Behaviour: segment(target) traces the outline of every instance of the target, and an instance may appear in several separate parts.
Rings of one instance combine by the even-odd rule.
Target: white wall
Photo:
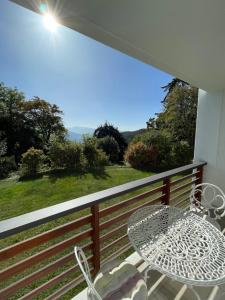
[[[221,187],[225,192],[225,96],[224,92],[220,92],[210,93],[199,89],[199,95],[198,110],[196,131],[195,148],[195,160],[199,160],[208,162],[204,172],[204,181],[213,183]]]

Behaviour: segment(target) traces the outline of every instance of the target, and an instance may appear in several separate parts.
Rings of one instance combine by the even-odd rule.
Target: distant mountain
[[[82,127],[77,126],[69,128],[68,129],[68,139],[74,141],[81,141],[84,134],[88,134],[91,135],[93,134],[95,129],[87,127]]]
[[[80,134],[93,134],[95,129],[87,127],[82,127],[76,126],[74,127],[68,128],[69,131],[74,132]]]
[[[81,141],[83,136],[84,135],[86,134],[93,135],[95,129],[87,127],[82,127],[77,126],[69,128],[68,129],[68,139],[74,141]],[[134,136],[141,133],[145,131],[147,129],[138,129],[140,130],[133,131],[129,131],[121,132],[127,142],[129,144],[134,137]]]
[[[135,136],[139,134],[144,132],[145,131],[147,130],[145,129],[138,129],[140,130],[132,131],[128,131],[122,132],[123,137],[124,137],[128,144],[131,142],[134,137]]]

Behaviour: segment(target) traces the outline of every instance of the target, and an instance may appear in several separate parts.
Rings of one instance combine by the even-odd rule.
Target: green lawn
[[[16,216],[32,211],[59,203],[102,190],[151,175],[152,173],[140,171],[128,167],[114,166],[110,166],[106,168],[104,173],[98,174],[89,173],[87,174],[74,176],[73,174],[55,175],[43,176],[42,178],[33,180],[19,181],[14,179],[4,180],[0,181],[0,208],[1,206],[0,215],[0,220],[1,220]]]

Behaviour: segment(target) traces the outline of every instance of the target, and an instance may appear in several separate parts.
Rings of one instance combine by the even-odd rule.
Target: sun
[[[48,13],[46,13],[43,17],[43,22],[46,29],[53,33],[56,32],[57,29],[59,24],[58,23],[54,16]]]

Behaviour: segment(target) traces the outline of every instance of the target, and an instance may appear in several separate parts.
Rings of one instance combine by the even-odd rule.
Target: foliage
[[[196,123],[197,109],[197,104],[196,89],[189,87],[176,87],[166,99],[164,103],[164,108],[163,112],[158,114],[156,121],[157,128],[161,130],[166,130],[171,136],[173,141],[180,141],[182,140],[187,142],[193,150],[194,144]]]
[[[171,165],[171,158],[170,154],[171,148],[171,139],[170,135],[165,132],[154,129],[150,129],[145,132],[139,135],[135,136],[132,142],[132,143],[141,142],[146,145],[149,149],[154,149],[155,162],[155,166],[151,165],[153,168],[153,170],[162,171],[160,170],[168,169]]]
[[[6,142],[7,141],[3,140],[1,141],[0,142],[0,178],[4,178],[8,176],[10,173],[10,172],[15,170],[16,168],[16,166],[15,161],[13,156],[9,157],[5,156],[5,155],[7,151],[7,147]]]
[[[160,148],[160,152],[165,148],[162,155],[159,155],[158,164],[162,169],[180,166],[189,163],[193,157],[197,111],[198,89],[192,86],[186,82],[176,78],[175,78],[164,87],[162,87],[167,94],[162,102],[163,104],[163,111],[157,114],[156,113],[156,118],[150,118],[147,123],[147,128],[152,132],[156,131],[160,132],[160,135],[168,138],[169,140],[170,148],[167,142],[164,144],[162,139],[160,143],[157,143]],[[149,144],[145,140],[144,143]],[[152,140],[152,144],[156,143]]]
[[[21,167],[22,175],[27,176],[31,176],[36,175],[40,168],[42,164],[44,158],[42,150],[36,149],[33,147],[32,147],[26,151],[23,155],[22,153],[22,162]]]
[[[16,170],[16,166],[15,161],[13,156],[9,157],[7,156],[3,156],[5,157],[0,157],[0,178],[4,178],[8,176],[12,171]]]
[[[114,138],[117,142],[119,146],[120,152],[119,156],[119,160],[122,160],[124,155],[125,150],[127,147],[127,143],[124,138],[122,134],[119,132],[118,128],[114,127],[113,125],[106,122],[104,125],[100,125],[94,132],[94,137],[99,138],[103,138],[107,136],[110,136]]]
[[[171,151],[171,157],[174,167],[177,167],[185,165],[190,163],[193,156],[192,150],[188,143],[185,141],[179,141],[175,143],[173,143]]]
[[[0,124],[1,132],[0,141],[6,140],[7,151],[6,156],[14,156],[17,166],[20,161],[22,153],[24,153],[31,147],[44,150],[48,149],[49,139],[52,134],[60,135],[64,135],[65,129],[63,126],[61,118],[61,112],[56,105],[52,105],[44,100],[37,97],[30,101],[26,101],[24,94],[16,89],[7,87],[2,83],[0,83]]]
[[[137,135],[146,131],[146,129],[140,129],[138,130],[132,131],[128,131],[122,132],[122,134],[125,140],[128,144],[131,142],[132,142],[133,138]]]
[[[115,163],[119,161],[119,157],[120,151],[119,146],[117,142],[114,138],[110,136],[106,136],[106,137],[98,139],[97,140],[97,148],[102,150],[109,158],[109,161],[113,163]]]
[[[165,131],[153,129],[150,129],[145,132],[141,134],[136,136],[133,141],[128,147],[125,157],[126,161],[127,161],[135,168],[143,169],[143,170],[147,169],[155,171],[161,171],[166,170],[184,165],[190,163],[193,156],[193,153],[191,148],[187,141],[173,141],[169,133]],[[145,151],[151,159],[149,161],[146,157],[146,162],[142,156],[142,152],[144,157]],[[140,165],[137,165],[135,159],[140,159]],[[142,143],[141,147],[138,143]],[[134,160],[134,163],[130,161]],[[146,148],[143,147],[144,144]]]
[[[98,149],[96,144],[97,142],[96,138],[92,138],[87,136],[83,138],[83,153],[86,161],[86,165],[87,169],[96,169],[101,168],[108,164],[108,158],[106,154],[100,149]]]
[[[62,168],[69,169],[80,170],[82,166],[82,150],[81,145],[75,142],[67,141],[63,143],[61,143],[58,141],[54,141],[51,145],[49,150],[49,154],[48,154],[51,161],[52,166],[56,168]]]
[[[0,143],[0,157],[6,154],[7,150],[6,140],[5,142],[5,140],[1,140]]]
[[[156,165],[157,157],[157,153],[154,147],[153,146],[149,147],[144,144],[143,142],[139,141],[140,142],[132,143],[129,145],[124,157],[126,162],[127,162],[133,167],[139,169],[146,170],[151,169],[155,169]]]
[[[6,156],[14,156],[17,164],[22,153],[26,151],[29,147],[33,145],[37,146],[39,141],[32,126],[25,119],[23,114],[21,110],[21,106],[25,99],[24,95],[16,89],[14,89],[7,87],[2,83],[0,83],[0,127],[2,132],[0,140],[6,140],[7,151]]]
[[[184,87],[190,87],[189,83],[186,82],[182,80],[177,78],[173,78],[171,82],[170,82],[166,85],[161,88],[167,93],[162,102],[163,103],[164,103],[169,95],[173,92],[175,88],[179,87],[183,88]]]
[[[30,123],[34,126],[37,133],[43,144],[43,149],[48,148],[50,139],[53,134],[60,136],[65,135],[66,131],[63,125],[61,118],[62,111],[60,111],[57,105],[53,104],[53,105],[42,99],[38,97],[34,97],[32,100],[23,102],[22,108],[26,119],[30,121]]]

